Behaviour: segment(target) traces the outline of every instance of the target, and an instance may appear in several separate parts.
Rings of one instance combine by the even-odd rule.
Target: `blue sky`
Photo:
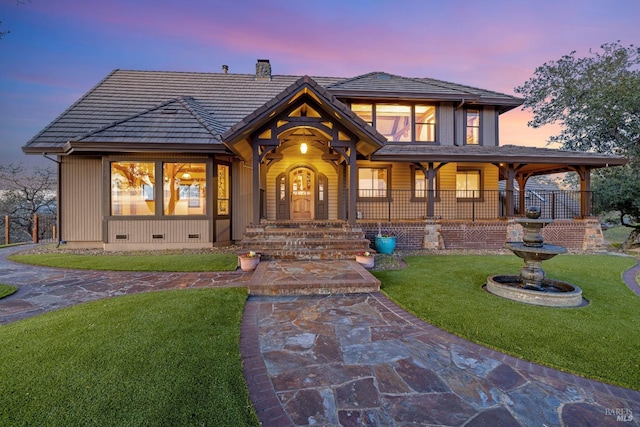
[[[51,162],[38,156],[25,156],[19,148],[115,68],[128,69],[220,72],[222,64],[228,64],[232,73],[254,73],[257,58],[270,59],[275,74],[301,74],[351,77],[373,71],[382,71],[412,77],[432,77],[510,94],[532,76],[536,67],[574,51],[581,57],[605,43],[619,40],[623,46],[640,45],[640,1],[634,0],[539,0],[535,1],[493,0],[474,1],[396,0],[225,0],[0,0],[0,31],[10,31],[0,43],[0,164],[46,165]],[[501,118],[501,144],[542,145],[555,128],[529,129],[526,124],[531,115],[514,109]]]

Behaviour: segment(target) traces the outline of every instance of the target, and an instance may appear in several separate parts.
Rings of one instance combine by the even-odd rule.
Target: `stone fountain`
[[[524,233],[522,242],[507,242],[503,247],[512,251],[515,255],[524,260],[525,266],[521,268],[519,276],[513,275],[496,275],[488,277],[486,289],[493,294],[513,300],[536,305],[559,307],[574,307],[582,304],[582,292],[580,288],[571,284],[547,278],[541,265],[542,261],[550,259],[557,255],[567,253],[566,248],[560,246],[545,244],[541,232],[542,228],[551,223],[553,219],[540,219],[541,212],[539,207],[531,207],[527,210],[525,218],[516,218],[516,222],[523,226]]]

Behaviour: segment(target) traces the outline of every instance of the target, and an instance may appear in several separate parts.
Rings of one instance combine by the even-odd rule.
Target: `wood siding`
[[[209,243],[209,219],[196,220],[192,219],[178,220],[148,219],[132,219],[130,220],[110,220],[108,226],[108,243],[179,243]]]
[[[438,138],[436,142],[440,145],[450,146],[454,145],[454,108],[452,103],[443,103],[438,106],[437,124],[436,125],[438,134]]]
[[[482,135],[481,139],[484,146],[498,146],[498,133],[496,115],[497,113],[494,107],[485,106],[481,110],[481,129]]]
[[[252,169],[250,164],[241,161],[237,161],[232,164],[232,205],[231,210],[233,218],[232,229],[232,240],[242,240],[246,228],[252,221],[252,193]]]
[[[94,157],[72,157],[61,157],[61,190],[60,207],[61,239],[70,242],[93,242],[97,245],[102,244],[102,162],[100,158]]]

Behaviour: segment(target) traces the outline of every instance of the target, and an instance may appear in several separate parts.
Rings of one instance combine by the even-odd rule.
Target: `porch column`
[[[514,217],[515,213],[514,198],[514,185],[513,185],[516,172],[513,164],[508,164],[508,167],[506,171],[506,200],[505,213],[507,218]],[[521,198],[520,203],[521,209],[524,202],[524,192],[522,186],[520,189],[520,194]]]
[[[252,208],[253,212],[252,216],[254,225],[260,224],[260,159],[258,141],[252,141]]]
[[[352,141],[350,145],[349,152],[349,195],[348,218],[348,223],[351,225],[355,225],[356,221],[356,214],[357,192],[357,176],[356,157],[356,153],[355,142]]]
[[[584,218],[591,216],[591,198],[590,175],[590,167],[582,167],[579,174],[581,179],[580,180],[580,199],[581,217]]]
[[[435,196],[434,179],[436,175],[437,170],[434,169],[434,165],[433,161],[428,163],[427,176],[427,218],[433,218],[435,214]]]

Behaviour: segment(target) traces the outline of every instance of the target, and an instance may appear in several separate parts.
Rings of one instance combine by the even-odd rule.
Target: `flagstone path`
[[[378,292],[364,294],[284,297],[251,296],[246,304],[241,333],[241,351],[246,379],[252,401],[264,426],[378,426],[438,425],[457,426],[640,426],[640,392],[589,380],[538,365],[482,347],[445,332],[407,313]],[[83,271],[26,266],[8,261],[7,255],[25,248],[0,248],[0,283],[19,285],[18,293],[0,300],[0,325],[82,302],[119,295],[162,289],[205,287],[245,286],[252,273],[135,273]],[[640,268],[640,264],[623,275],[628,285],[640,295],[628,282]]]

